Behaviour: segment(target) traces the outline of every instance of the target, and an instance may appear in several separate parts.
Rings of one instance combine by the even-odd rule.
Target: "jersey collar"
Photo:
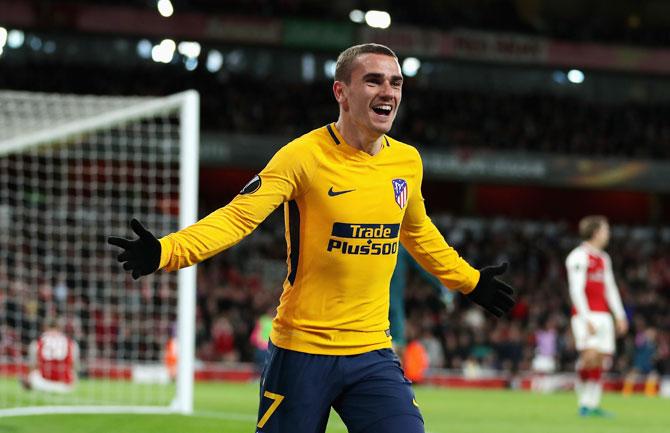
[[[326,125],[326,128],[334,145],[336,145],[338,149],[347,154],[364,160],[376,159],[384,152],[384,148],[390,147],[390,142],[387,136],[383,135],[382,145],[379,152],[375,155],[371,155],[348,144],[337,129],[334,122]]]

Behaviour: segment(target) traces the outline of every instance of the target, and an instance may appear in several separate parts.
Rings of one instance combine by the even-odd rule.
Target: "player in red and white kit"
[[[79,350],[77,344],[60,330],[54,321],[49,324],[39,338],[31,343],[29,350],[29,357],[31,370],[27,378],[22,378],[22,383],[25,388],[48,392],[65,393],[72,391],[76,383],[79,358]]]
[[[600,408],[602,389],[601,377],[605,358],[615,353],[615,329],[620,334],[626,334],[628,327],[628,323],[615,280],[613,275],[610,257],[603,249],[608,245],[610,234],[608,220],[602,216],[587,216],[580,221],[579,228],[580,235],[584,241],[569,254],[566,261],[570,295],[573,303],[571,325],[576,347],[580,355],[576,365],[577,377],[575,388],[578,398],[580,416],[605,416],[609,414]],[[610,310],[615,317],[614,323]]]

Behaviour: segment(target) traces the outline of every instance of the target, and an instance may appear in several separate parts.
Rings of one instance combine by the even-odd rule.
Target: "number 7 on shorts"
[[[283,400],[285,396],[266,391],[262,395],[274,401],[273,402],[259,421],[257,425],[258,428],[262,428],[266,423],[270,417],[276,410]]]

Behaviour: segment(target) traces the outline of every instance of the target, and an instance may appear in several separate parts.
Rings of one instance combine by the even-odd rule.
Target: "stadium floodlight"
[[[385,29],[389,27],[391,23],[391,17],[389,13],[384,11],[370,10],[365,13],[365,21],[368,26],[375,28]]]
[[[228,53],[226,60],[226,63],[229,69],[235,72],[241,72],[244,68],[247,59],[243,50],[237,49]]]
[[[43,46],[43,51],[48,54],[52,54],[55,53],[57,47],[55,41],[49,40],[45,42]]]
[[[413,77],[416,76],[421,66],[420,60],[414,57],[408,57],[403,60],[402,66],[402,70],[403,74],[409,77]]]
[[[119,267],[114,253],[104,240],[108,234],[132,234],[127,224],[133,216],[141,219],[158,234],[167,234],[196,221],[197,207],[199,95],[194,90],[162,98],[133,97],[81,96],[10,91],[0,91],[0,279],[9,283],[0,285],[0,334],[3,344],[0,353],[0,416],[65,413],[191,413],[193,408],[193,375],[195,295],[195,266],[173,273],[160,272],[135,282]],[[21,389],[18,378],[28,372],[28,343],[37,338],[46,319],[57,318],[80,346],[79,381],[71,393],[49,394]],[[176,331],[179,348],[175,374],[163,361],[164,348]]]
[[[186,57],[191,58],[196,58],[200,55],[201,51],[201,45],[197,42],[187,41],[183,41],[178,44],[177,48],[179,53]]]
[[[303,54],[301,64],[302,79],[306,82],[310,82],[314,81],[316,74],[316,63],[314,55],[309,53],[305,53],[307,54]]]
[[[170,39],[164,39],[160,44],[153,47],[151,52],[151,56],[153,61],[159,63],[170,63],[173,59],[176,48],[176,42]]]
[[[7,42],[8,36],[8,32],[4,27],[0,27],[0,49],[2,49],[5,45]]]
[[[334,78],[336,70],[336,61],[331,59],[324,61],[324,73],[326,77],[331,79]]]
[[[565,83],[567,79],[566,75],[563,71],[557,70],[552,73],[552,80],[558,84],[565,84]]]
[[[185,69],[189,71],[193,71],[197,68],[198,64],[198,62],[197,58],[186,58],[184,61]]]
[[[25,39],[25,35],[23,31],[15,29],[8,31],[7,40],[7,47],[14,49],[20,48],[23,44]]]
[[[223,64],[223,60],[224,60],[223,56],[221,52],[217,50],[211,50],[208,54],[206,62],[206,67],[209,72],[214,73],[220,70]]]
[[[147,59],[151,58],[152,51],[153,47],[153,45],[150,41],[146,39],[143,39],[138,42],[137,47],[137,54],[142,58]]]
[[[573,69],[567,72],[567,80],[574,84],[580,84],[584,82],[585,77],[584,73],[580,70],[576,69]]]
[[[34,36],[31,36],[29,40],[29,47],[35,51],[39,51],[42,47],[43,44],[41,38],[38,37],[33,35]]]
[[[159,0],[157,3],[157,8],[160,15],[167,18],[172,16],[174,12],[174,9],[172,4],[170,0]]]
[[[349,16],[350,20],[355,23],[363,23],[365,20],[365,13],[362,11],[358,9],[353,9],[355,10],[350,11]]]

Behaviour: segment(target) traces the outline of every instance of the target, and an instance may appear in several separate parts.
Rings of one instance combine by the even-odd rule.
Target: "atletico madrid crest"
[[[403,179],[393,179],[392,182],[394,193],[396,203],[399,205],[400,209],[404,209],[407,202],[408,196],[408,191],[407,182]]]

